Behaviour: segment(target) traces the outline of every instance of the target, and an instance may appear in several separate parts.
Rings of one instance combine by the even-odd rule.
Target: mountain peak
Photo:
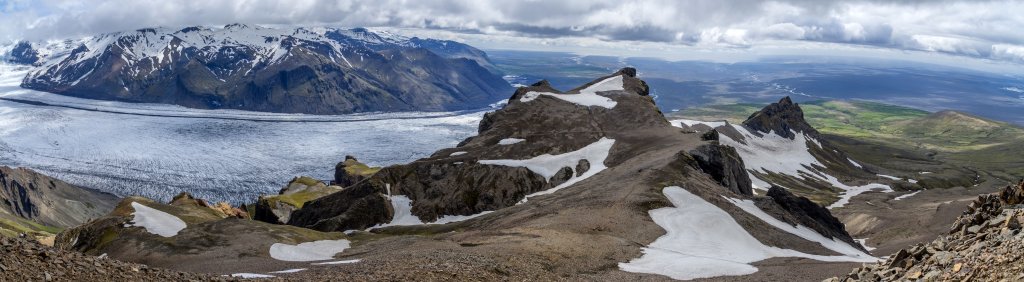
[[[794,132],[800,132],[813,135],[818,135],[817,131],[811,126],[806,121],[802,110],[798,104],[793,102],[790,97],[786,96],[776,103],[773,103],[756,112],[749,117],[742,124],[752,129],[766,133],[774,132],[774,133],[787,138],[794,138]]]

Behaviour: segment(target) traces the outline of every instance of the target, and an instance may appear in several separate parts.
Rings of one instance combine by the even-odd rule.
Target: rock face
[[[715,144],[705,144],[689,152],[696,160],[702,170],[721,184],[737,194],[748,195],[753,195],[751,181],[740,156],[733,147],[726,146]]]
[[[746,120],[742,123],[743,125],[761,132],[773,132],[781,136],[792,139],[794,135],[792,131],[802,132],[806,134],[817,136],[818,132],[805,121],[802,109],[787,96],[782,99],[777,103],[773,103],[754,113]]]
[[[287,186],[280,191],[278,195],[266,196],[261,196],[256,203],[254,219],[265,222],[277,224],[284,224],[288,222],[292,212],[302,207],[305,203],[342,190],[341,186],[330,186],[326,185],[320,181],[312,178],[303,176],[294,178]]]
[[[568,154],[585,148],[614,133],[642,128],[670,126],[647,94],[649,90],[645,82],[636,78],[634,69],[628,68],[566,92],[561,92],[542,82],[516,90],[503,109],[485,115],[479,126],[479,134],[462,142],[455,148],[440,150],[430,157],[404,165],[386,167],[369,178],[339,192],[311,202],[293,214],[288,224],[322,230],[361,229],[389,221],[395,209],[390,202],[394,196],[405,196],[412,200],[411,214],[425,222],[432,222],[445,215],[471,215],[515,205],[532,193],[558,187],[597,165],[593,159],[585,161],[574,159],[562,167],[553,168],[548,176],[542,176],[525,167],[487,164],[483,160],[523,160],[546,154],[553,155]],[[577,97],[599,101],[601,106],[579,104],[569,101]],[[498,141],[510,138],[526,139],[518,143],[503,145]]]
[[[234,24],[221,28],[191,27],[178,30],[160,28],[114,33],[58,43],[17,45],[8,57],[19,62],[41,65],[24,79],[22,87],[77,97],[131,102],[164,103],[204,109],[235,109],[289,113],[332,114],[375,111],[452,110],[479,108],[500,99],[500,95],[512,87],[494,69],[482,51],[457,42],[404,37],[362,29],[276,29]],[[30,54],[44,49],[51,54],[44,59]]]
[[[380,167],[370,167],[360,162],[354,156],[346,156],[344,161],[338,163],[335,168],[334,179],[334,185],[345,187],[355,184],[371,176],[380,170]]]
[[[882,263],[869,265],[853,270],[849,275],[829,279],[829,281],[892,281],[901,280],[944,281],[1024,281],[1024,256],[1021,252],[1024,247],[1024,233],[1021,229],[1024,224],[1024,205],[1021,205],[1020,198],[1011,196],[1024,194],[1024,180],[1017,184],[1008,186],[998,194],[980,195],[956,221],[948,235],[942,236],[927,244],[920,244],[901,250]]]
[[[0,217],[7,215],[30,220],[46,226],[65,228],[81,224],[91,219],[100,217],[112,210],[118,199],[113,195],[90,189],[72,185],[25,168],[0,167]]]

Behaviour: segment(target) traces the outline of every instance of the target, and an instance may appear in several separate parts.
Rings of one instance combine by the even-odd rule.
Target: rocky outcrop
[[[790,139],[794,138],[794,133],[791,131],[801,132],[815,136],[819,135],[817,131],[805,121],[802,109],[787,96],[783,98],[777,103],[773,103],[765,107],[761,110],[752,114],[742,123],[743,125],[761,132],[771,132]]]
[[[101,217],[112,209],[118,200],[114,195],[90,189],[72,185],[25,168],[0,167],[0,218],[16,217],[26,219],[47,226],[63,228],[79,225],[93,218]]]
[[[334,181],[333,185],[345,187],[355,184],[367,178],[380,170],[380,167],[371,167],[358,161],[354,156],[346,156],[344,161],[340,162],[335,166]]]
[[[288,222],[292,212],[303,207],[305,203],[342,190],[341,186],[329,186],[318,180],[308,177],[297,177],[290,181],[286,187],[279,191],[279,195],[261,196],[255,205],[255,210],[254,219],[265,222],[277,224],[284,224]]]
[[[583,162],[575,159],[543,176],[525,167],[480,163],[485,160],[522,160],[544,155],[560,155],[580,150],[605,138],[614,139],[619,133],[646,128],[671,128],[648,94],[649,88],[646,83],[635,77],[636,69],[627,68],[567,92],[558,91],[543,81],[517,90],[503,109],[486,114],[480,122],[478,135],[467,139],[454,148],[440,150],[430,157],[407,164],[388,167],[340,192],[313,201],[293,213],[288,224],[328,231],[333,230],[361,229],[387,222],[394,216],[393,197],[404,196],[412,200],[411,213],[424,222],[431,222],[445,215],[471,215],[512,206],[523,200],[526,195],[556,187],[584,174],[597,165],[590,160]],[[606,100],[599,105],[579,104],[571,101],[575,96]],[[501,144],[501,140],[510,138],[525,139],[513,144]]]
[[[704,144],[689,152],[696,160],[701,170],[708,174],[715,180],[730,190],[738,194],[751,196],[753,195],[751,181],[740,156],[733,147],[715,144]]]
[[[181,29],[153,28],[107,34],[36,47],[66,51],[53,53],[66,55],[47,59],[23,80],[22,87],[82,98],[136,102],[174,104],[199,109],[236,109],[287,113],[332,114],[381,111],[431,111],[472,109],[487,106],[512,88],[499,74],[479,64],[492,67],[483,51],[458,42],[416,38],[412,39],[363,29],[277,29],[235,24],[222,28],[192,27]],[[32,56],[18,56],[19,60],[29,62]]]
[[[53,248],[22,238],[0,236],[0,262],[0,281],[201,281],[232,281],[236,279],[212,275],[181,272],[152,267],[142,264],[124,262],[108,258],[86,255],[81,253]]]
[[[1024,194],[1024,180],[1017,184],[1008,186],[998,194],[980,195],[954,223],[950,232],[928,243],[920,244],[901,250],[882,263],[867,265],[856,269],[846,276],[832,278],[826,281],[1019,281],[1024,280],[1024,255],[1021,251],[1024,247],[1024,207],[1017,196]]]

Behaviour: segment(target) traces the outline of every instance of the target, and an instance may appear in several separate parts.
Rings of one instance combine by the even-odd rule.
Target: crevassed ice
[[[334,255],[341,252],[350,247],[350,241],[343,239],[338,240],[321,240],[302,243],[295,245],[280,243],[272,244],[268,252],[273,259],[284,261],[311,261],[328,260],[333,259]]]
[[[620,269],[628,272],[657,274],[683,280],[724,276],[744,275],[754,273],[758,270],[752,263],[774,257],[798,257],[826,261],[870,261],[866,258],[846,256],[831,256],[815,255],[765,245],[751,235],[725,211],[678,186],[672,186],[662,189],[665,195],[674,206],[648,211],[654,222],[666,230],[666,234],[660,237],[643,249],[642,257],[618,265]]]
[[[520,100],[522,102],[529,102],[542,95],[546,95],[583,106],[598,106],[611,109],[617,105],[617,102],[609,98],[597,94],[597,92],[608,91],[624,90],[622,75],[617,75],[601,81],[581,90],[576,94],[560,94],[556,93],[531,91],[526,93]]]
[[[186,223],[179,218],[168,213],[140,204],[137,202],[132,202],[131,205],[134,209],[133,216],[130,226],[136,226],[145,228],[147,232],[164,237],[170,237],[175,236],[178,232],[187,227]]]

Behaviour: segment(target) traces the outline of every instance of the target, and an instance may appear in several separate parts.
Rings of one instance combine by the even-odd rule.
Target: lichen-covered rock
[[[288,222],[292,212],[303,207],[308,202],[331,194],[343,190],[338,186],[329,186],[318,180],[308,177],[303,176],[294,178],[276,195],[260,196],[255,205],[253,218],[260,221],[277,224],[284,224]]]
[[[380,167],[371,167],[358,161],[355,157],[349,155],[345,157],[344,161],[340,162],[335,166],[334,181],[333,185],[344,187],[347,187],[363,180],[371,176],[380,170]]]

